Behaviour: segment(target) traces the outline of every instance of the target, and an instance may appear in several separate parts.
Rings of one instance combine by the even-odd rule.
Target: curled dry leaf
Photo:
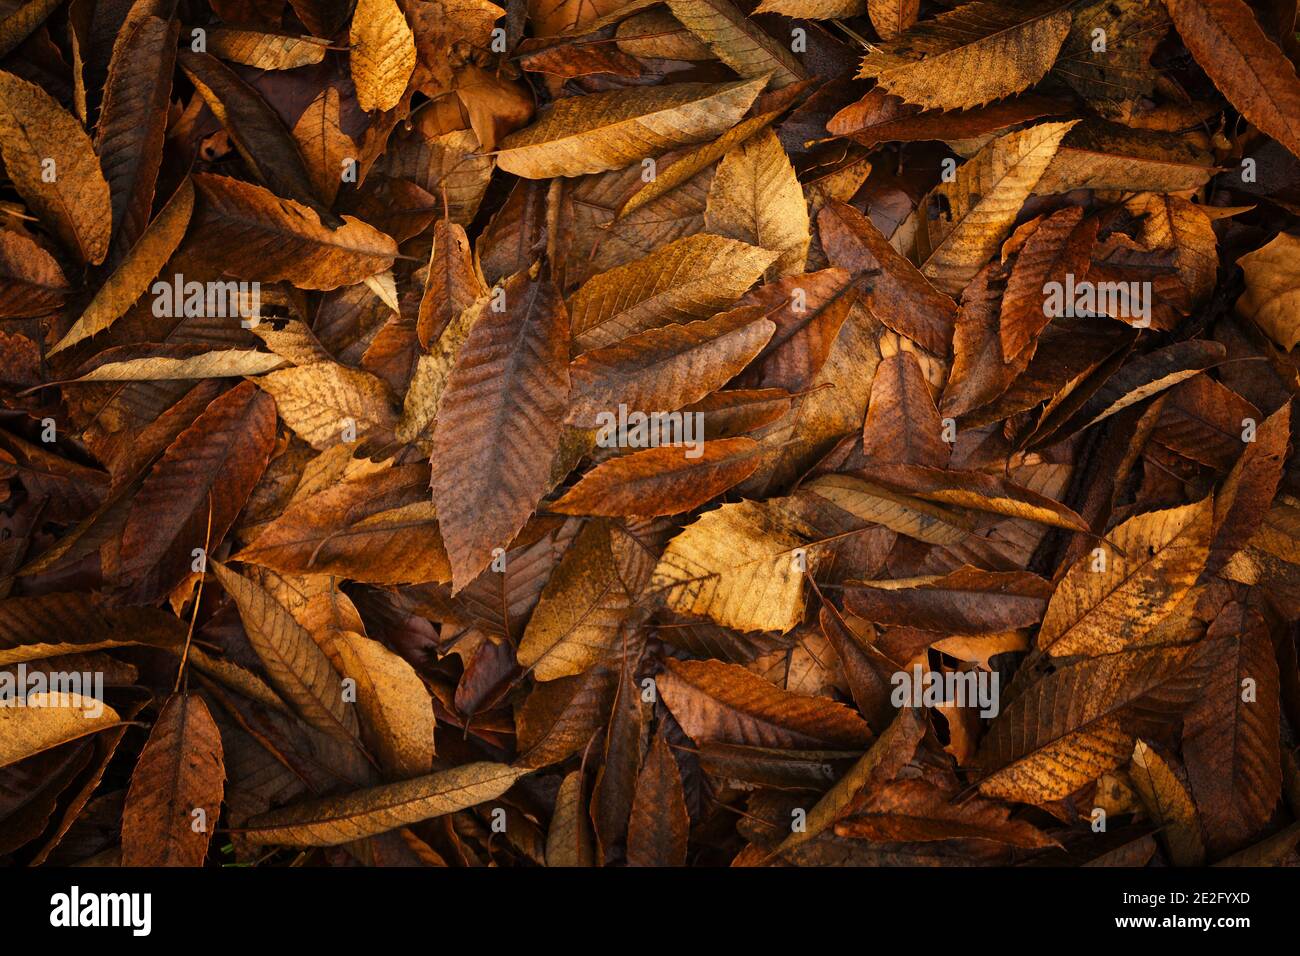
[[[68,250],[84,263],[99,264],[107,254],[112,222],[109,188],[90,140],[76,119],[65,111],[56,100],[38,86],[7,72],[0,71],[0,155],[4,160],[7,175],[25,201],[49,227]]]
[[[52,748],[111,727],[119,721],[118,713],[101,701],[75,694],[59,693],[39,693],[25,697],[25,706],[7,706],[0,709],[0,767],[6,767]]]

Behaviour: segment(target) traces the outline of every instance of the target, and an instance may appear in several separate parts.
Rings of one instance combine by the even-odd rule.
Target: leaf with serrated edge
[[[638,260],[592,277],[576,291],[569,302],[575,343],[583,351],[612,344],[628,336],[657,327],[711,317],[742,295],[777,257],[777,253],[724,237],[698,234],[672,242]]]
[[[326,291],[358,282],[391,268],[398,249],[393,239],[351,216],[343,216],[343,226],[330,230],[310,208],[252,184],[201,172],[192,177],[202,199],[193,223],[195,233],[202,236],[205,253],[218,259],[230,275],[265,282],[287,281],[300,288]]]
[[[968,109],[1022,91],[1039,81],[1049,71],[1073,21],[1068,5],[1056,0],[1042,0],[1020,5],[978,0],[924,21],[892,40],[872,49],[864,59],[859,77],[876,79],[881,89],[930,109]]]
[[[1207,498],[1199,503],[1136,515],[1108,532],[1102,547],[1104,563],[1099,571],[1097,557],[1091,552],[1079,558],[1060,581],[1048,607],[1036,645],[1055,657],[1112,653],[1139,645],[1143,636],[1177,605],[1203,570],[1208,555],[1213,503]]]
[[[699,400],[727,382],[757,355],[775,331],[775,325],[763,317],[761,308],[745,307],[705,320],[649,330],[581,355],[570,367],[571,391],[567,424],[588,428],[602,426],[601,413],[617,415],[618,405],[648,413],[672,411]]]
[[[696,83],[618,90],[559,100],[536,123],[505,138],[496,159],[501,170],[534,180],[618,169],[673,148],[711,140],[739,121],[765,83],[759,79],[719,85]]]
[[[486,305],[459,350],[451,377],[443,394],[434,433],[431,488],[458,592],[491,562],[493,548],[507,546],[535,508],[550,483],[551,460],[558,448],[569,380],[566,362],[569,336],[569,318],[555,285],[520,273],[502,287],[506,307],[500,312]]]
[[[807,202],[790,161],[775,134],[769,129],[763,129],[722,158],[710,189],[705,215],[705,228],[710,232],[744,241],[780,254],[768,272],[776,277],[803,273],[811,238]]]
[[[995,252],[1011,228],[1021,208],[1055,154],[1061,140],[1076,121],[1058,123],[1045,123],[996,138],[966,163],[959,167],[952,182],[938,184],[922,201],[910,220],[916,225],[916,251],[921,270],[942,292],[958,294]],[[932,209],[938,212],[934,219],[929,215]]]
[[[202,866],[209,844],[221,808],[225,774],[221,735],[202,698],[184,692],[170,696],[156,721],[133,772],[122,819],[122,862],[124,866]]]
[[[243,828],[242,834],[253,843],[289,846],[335,846],[468,808],[499,797],[519,778],[530,771],[498,763],[475,762],[412,779],[337,796],[297,803],[253,818]]]
[[[187,177],[118,268],[100,288],[78,320],[48,354],[52,355],[106,329],[134,304],[177,247],[188,226],[194,202],[193,186]]]
[[[808,74],[801,62],[791,52],[789,48],[765,32],[730,0],[669,0],[668,7],[674,17],[693,34],[706,44],[720,60],[741,76],[768,79],[773,87],[779,89],[806,78]]]
[[[861,749],[872,739],[866,723],[851,709],[826,698],[805,696],[778,687],[740,666],[716,661],[680,661],[667,659],[667,670],[655,680],[666,706],[683,729],[697,743],[715,741],[752,746],[791,749]]]
[[[109,188],[91,143],[81,125],[41,88],[12,74],[0,71],[0,150],[8,177],[17,191],[57,238],[84,263],[99,264],[107,254],[112,222]],[[49,160],[54,162],[53,177],[47,176]]]
[[[344,742],[355,743],[359,726],[353,708],[346,703],[339,675],[309,633],[262,587],[213,560],[210,565],[218,581],[235,602],[249,640],[264,666],[271,683],[311,726]]]

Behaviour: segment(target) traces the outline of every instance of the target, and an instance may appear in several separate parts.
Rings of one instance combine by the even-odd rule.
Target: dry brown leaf
[[[124,866],[202,866],[221,810],[225,773],[220,732],[201,696],[176,692],[165,702],[133,773],[122,820],[122,862]]]
[[[1149,814],[1161,829],[1160,836],[1175,866],[1201,866],[1205,859],[1205,849],[1199,817],[1188,791],[1166,759],[1140,739],[1134,748],[1130,776]]]
[[[111,727],[119,722],[119,715],[102,701],[72,693],[28,693],[23,706],[0,706],[0,767],[6,767],[49,749]]]
[[[870,50],[863,62],[859,77],[875,78],[881,88],[911,103],[937,109],[968,109],[1021,91],[1036,83],[1048,72],[1071,27],[1070,7],[1056,0],[1009,4],[977,0],[922,22],[891,41]]]
[[[334,846],[465,809],[496,798],[528,771],[490,762],[474,762],[415,778],[342,795],[293,804],[256,817],[249,821],[243,832],[252,843],[296,846]]]
[[[953,182],[940,184],[922,201],[915,214],[917,259],[922,272],[942,291],[955,295],[965,288],[1009,232],[1020,209],[1055,154],[1061,140],[1076,121],[1044,123],[993,140],[965,164],[957,168]]]
[[[810,697],[783,690],[739,666],[715,661],[667,661],[667,670],[655,680],[664,702],[684,731],[698,744],[715,741],[754,746],[799,749],[862,749],[872,737],[866,724],[849,708],[820,697]]]
[[[620,626],[631,610],[633,598],[623,580],[612,548],[610,526],[602,520],[588,523],[567,551],[543,592],[524,632],[517,654],[519,665],[529,668],[538,681],[549,681],[582,673],[615,651]]]
[[[457,354],[456,363],[443,396],[434,434],[431,488],[451,566],[455,591],[470,583],[492,560],[494,548],[506,548],[548,489],[552,457],[558,448],[569,382],[567,365],[569,318],[555,286],[521,273],[500,287],[504,309],[485,305]]]
[[[803,272],[810,242],[809,219],[806,200],[790,162],[774,133],[765,128],[723,157],[710,190],[704,221],[707,230],[778,253],[778,258],[769,269],[769,275],[786,276]]]
[[[725,237],[699,234],[667,244],[643,258],[592,277],[579,288],[569,302],[574,339],[581,351],[610,345],[625,337],[654,328],[713,316],[742,295],[776,258],[776,253]]]
[[[134,304],[178,246],[188,226],[194,203],[193,185],[186,178],[141,237],[139,243],[130,250],[119,267],[98,290],[78,320],[47,354],[52,355],[106,329]]]
[[[668,413],[699,400],[724,384],[749,363],[770,339],[776,327],[755,307],[744,307],[702,321],[670,325],[642,332],[610,345],[583,353],[570,367],[571,388],[566,423],[581,428],[600,427],[608,440],[624,428],[621,407],[650,414]]]
[[[0,150],[9,179],[28,205],[62,243],[84,263],[99,264],[107,254],[112,222],[109,188],[92,145],[81,125],[41,88],[8,72],[0,72]]]
[[[802,527],[770,504],[742,501],[707,512],[670,542],[654,572],[652,587],[661,592],[666,606],[680,613],[704,616],[721,625],[742,630],[789,631],[802,620],[805,568],[813,567],[817,553],[808,551]]]
[[[497,164],[505,171],[530,179],[577,175],[616,169],[650,158],[672,148],[711,140],[735,124],[749,107],[764,83],[760,79],[718,85],[691,83],[649,88],[619,90],[560,100],[534,124],[505,138],[497,155]]]
[[[355,683],[355,697],[362,727],[362,736],[373,748],[385,770],[397,777],[410,778],[431,772],[434,755],[435,718],[432,702],[421,678],[409,663],[379,643],[355,632],[334,630],[326,636],[321,646],[344,679],[351,678]]]
[[[782,88],[807,77],[807,70],[790,51],[788,46],[775,39],[750,20],[729,0],[669,0],[668,7],[675,18],[712,50],[719,59],[741,76],[769,80],[774,88]]]

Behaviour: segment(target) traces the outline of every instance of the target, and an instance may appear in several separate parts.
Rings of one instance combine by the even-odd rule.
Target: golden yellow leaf
[[[1070,29],[1072,19],[1069,5],[1058,0],[1034,0],[1017,3],[977,0],[920,23],[894,39],[870,50],[863,62],[859,77],[876,79],[880,89],[929,109],[969,109],[1021,91],[1038,82],[1049,71]]]
[[[106,362],[71,382],[189,380],[213,377],[256,376],[285,365],[283,358],[271,353],[242,349],[222,349],[183,358],[156,356]]]
[[[250,643],[263,663],[271,683],[311,726],[345,743],[355,743],[359,729],[354,709],[345,701],[339,675],[309,633],[265,589],[214,560],[209,565],[221,585],[235,602]]]
[[[547,835],[545,860],[548,867],[591,867],[594,861],[588,812],[583,797],[583,775],[581,770],[573,770],[561,782],[556,798],[555,810]]]
[[[395,0],[358,0],[352,18],[349,34],[350,66],[359,105],[366,111],[391,109],[401,100],[416,65],[416,50],[414,36],[401,8]]]
[[[188,226],[194,203],[194,190],[188,176],[182,183],[117,269],[98,290],[78,320],[48,354],[52,355],[106,329],[133,305],[178,246]]]
[[[508,172],[532,180],[613,170],[651,158],[671,148],[712,140],[738,121],[764,86],[763,80],[745,80],[725,84],[685,83],[654,87],[624,89],[562,99],[541,115],[540,120],[506,138],[496,156],[499,167]]]
[[[621,579],[611,546],[609,524],[596,520],[587,523],[548,582],[530,619],[519,646],[517,657],[520,665],[531,670],[537,681],[548,681],[581,673],[605,657],[614,647],[620,624],[630,611],[631,599]]]
[[[1205,848],[1199,815],[1188,791],[1167,760],[1144,741],[1138,740],[1134,749],[1130,777],[1148,813],[1159,828],[1159,836],[1175,866],[1202,866],[1205,862]]]
[[[719,59],[743,77],[770,79],[773,88],[782,88],[807,77],[807,72],[788,47],[768,34],[752,21],[730,0],[669,0],[668,7],[675,18],[710,48]]]
[[[667,606],[680,613],[707,617],[716,623],[743,631],[758,630],[788,632],[804,619],[803,587],[807,569],[813,569],[816,552],[807,549],[802,527],[769,503],[743,501],[724,505],[706,513],[671,540],[653,574],[651,588],[660,591]]]
[[[922,272],[942,291],[954,295],[959,294],[993,255],[1009,232],[1021,208],[1054,155],[1062,138],[1077,121],[1045,123],[996,138],[958,169],[952,182],[940,183],[924,198],[909,220],[915,228],[916,257]]]
[[[355,632],[334,629],[324,637],[321,646],[343,678],[352,678],[356,684],[356,703],[361,719],[363,736],[386,770],[401,777],[414,777],[431,772],[434,753],[435,718],[431,698],[421,678],[407,661],[377,642]]]
[[[207,30],[207,50],[220,58],[264,70],[289,70],[322,62],[329,42],[316,37],[284,35],[230,27],[214,27]]]
[[[813,495],[826,500],[857,518],[882,525],[894,531],[931,544],[956,545],[969,537],[974,526],[967,518],[940,505],[892,491],[857,476],[842,474],[830,474],[818,477],[802,486],[798,494]]]
[[[1238,259],[1245,275],[1246,291],[1237,301],[1236,309],[1238,313],[1253,321],[1275,342],[1289,352],[1300,340],[1300,237],[1280,232],[1266,245]]]
[[[592,277],[577,290],[569,304],[573,334],[580,351],[609,345],[647,329],[706,318],[720,312],[746,291],[775,259],[777,254],[756,246],[719,236],[700,234],[674,241],[643,258]]]
[[[711,232],[743,241],[778,253],[779,257],[769,270],[769,278],[803,273],[811,237],[807,202],[788,156],[771,129],[764,129],[727,154],[720,164],[709,193],[704,226]]]
[[[390,404],[389,392],[383,381],[366,372],[334,363],[322,363],[284,369],[259,378],[257,384],[274,397],[281,418],[293,431],[315,448],[322,450],[340,442],[360,441],[389,434],[394,430],[397,418]]]
[[[0,706],[0,767],[5,767],[38,753],[117,724],[120,718],[112,708],[95,699],[72,693],[46,693],[27,694],[21,707],[12,699]]]
[[[685,150],[663,169],[656,171],[656,175],[650,182],[645,183],[620,206],[616,217],[622,218],[686,182],[720,159],[734,148],[770,124],[779,115],[779,111],[770,111],[743,120],[711,142]]]
[[[867,13],[873,26],[881,37],[887,40],[895,38],[915,24],[919,15],[920,0],[866,0]]]
[[[1037,640],[1037,647],[1055,657],[1108,654],[1141,645],[1143,636],[1171,612],[1196,581],[1208,558],[1214,507],[1210,498],[1197,503],[1135,515],[1107,533],[1106,542],[1097,542],[1097,549],[1080,557],[1064,575],[1050,601]]]
[[[763,0],[754,11],[756,14],[773,13],[793,18],[804,19],[833,19],[860,16],[868,11],[868,0]]]
[[[357,150],[355,142],[340,127],[340,98],[337,88],[329,86],[310,103],[293,128],[292,134],[302,153],[314,190],[327,205],[332,205],[340,187],[345,169],[344,159],[356,156]]]
[[[90,140],[80,123],[39,87],[8,72],[0,71],[0,150],[8,178],[31,209],[68,249],[74,251],[82,262],[99,265],[107,253],[112,224],[109,188]]]
[[[686,61],[703,61],[715,59],[713,53],[705,44],[684,28],[682,24],[666,9],[655,8],[634,14],[621,22],[616,31],[618,50],[639,57],[672,59]]]
[[[272,811],[254,818],[246,824],[242,834],[254,843],[293,846],[330,846],[342,844],[471,807],[500,796],[519,778],[531,771],[491,762],[474,762],[412,779],[337,796],[307,801]]]

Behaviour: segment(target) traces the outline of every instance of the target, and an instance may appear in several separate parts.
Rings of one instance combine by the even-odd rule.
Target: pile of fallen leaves
[[[1298,861],[1300,474],[1290,463],[1293,395],[1300,389],[1300,90],[1295,0],[762,0],[509,0],[1,0],[0,86],[0,859],[13,863],[505,865],[1117,864]]]

